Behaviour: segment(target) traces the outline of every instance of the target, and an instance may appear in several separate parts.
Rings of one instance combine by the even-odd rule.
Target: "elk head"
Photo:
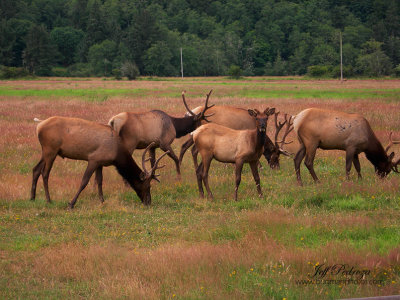
[[[260,112],[256,109],[248,109],[248,114],[256,119],[256,126],[258,131],[262,133],[266,134],[266,131],[268,119],[270,115],[274,114],[275,110],[275,108],[266,108],[263,113]],[[261,117],[261,115],[264,115],[264,117]]]
[[[389,155],[388,153],[389,149],[395,144],[400,144],[400,141],[394,141],[392,138],[392,132],[390,132],[389,137],[389,143],[385,150],[387,158],[387,160],[385,161],[380,163],[375,169],[376,169],[376,173],[382,178],[386,177],[391,171],[393,171],[397,173],[400,173],[397,166],[400,164],[400,159],[398,159],[395,163],[393,160],[395,154],[392,151]]]
[[[156,170],[165,167],[165,165],[159,167],[158,165],[160,161],[163,157],[169,153],[169,151],[166,152],[159,157],[156,161],[153,167],[149,170],[146,169],[145,162],[149,160],[145,158],[147,152],[150,148],[154,147],[155,143],[153,141],[145,150],[142,156],[142,173],[140,174],[141,186],[140,193],[139,197],[145,205],[150,205],[151,203],[150,184],[153,179],[159,182],[160,182],[157,177],[159,177],[159,174],[155,174]]]
[[[207,94],[206,95],[206,99],[204,107],[204,109],[198,114],[193,113],[193,112],[188,106],[185,99],[185,91],[182,92],[182,97],[184,105],[191,117],[192,116],[194,119],[195,124],[196,122],[196,127],[198,127],[202,124],[199,123],[203,120],[207,122],[210,122],[207,118],[215,114],[205,115],[205,113],[206,111],[214,106],[215,104],[208,106],[208,104],[209,98],[212,92],[212,90],[209,90],[211,91]]]
[[[269,151],[265,151],[264,154],[269,164],[272,169],[280,169],[279,158],[281,153],[286,156],[292,155],[287,151],[282,149],[284,145],[292,143],[294,141],[286,142],[285,140],[287,136],[293,129],[293,125],[292,116],[288,116],[286,113],[284,116],[285,121],[283,122],[278,121],[279,112],[274,114],[275,128],[274,144],[270,143],[272,144],[268,148]],[[281,141],[278,141],[278,136],[283,127],[286,127]]]

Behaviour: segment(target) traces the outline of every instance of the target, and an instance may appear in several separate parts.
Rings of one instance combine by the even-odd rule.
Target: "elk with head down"
[[[236,184],[234,199],[237,200],[238,189],[241,179],[242,168],[244,163],[249,163],[254,177],[259,195],[262,196],[260,184],[260,178],[258,172],[257,165],[262,154],[266,136],[266,132],[268,117],[275,112],[275,108],[267,109],[262,113],[257,110],[248,109],[248,114],[254,118],[256,122],[256,128],[248,130],[234,130],[227,127],[212,123],[204,125],[195,130],[192,134],[195,145],[202,157],[202,161],[196,171],[197,178],[200,196],[204,198],[204,193],[202,183],[204,182],[209,197],[214,198],[208,184],[208,175],[209,169],[212,159],[222,162],[235,164]]]
[[[361,170],[358,155],[364,151],[367,159],[374,165],[376,173],[382,178],[388,175],[392,170],[398,172],[397,166],[400,160],[393,162],[394,153],[389,154],[387,152],[392,145],[400,143],[400,141],[393,141],[390,134],[390,144],[385,150],[382,145],[372,130],[367,120],[362,116],[358,114],[352,114],[336,111],[313,108],[309,108],[300,112],[294,119],[294,129],[298,137],[300,143],[300,147],[294,159],[295,169],[298,183],[302,185],[300,173],[300,164],[305,156],[305,164],[316,183],[319,180],[314,171],[313,164],[317,148],[326,150],[333,149],[346,151],[346,178],[348,178],[353,163],[360,179],[361,177]]]
[[[150,159],[152,167],[155,161],[155,149],[159,147],[169,155],[175,162],[178,175],[180,175],[180,167],[178,159],[171,147],[172,142],[177,138],[184,136],[193,131],[200,125],[202,121],[207,119],[206,111],[215,105],[208,106],[209,98],[212,92],[212,89],[206,96],[204,108],[199,112],[195,114],[189,109],[184,97],[183,102],[190,115],[182,118],[173,117],[162,111],[158,110],[154,110],[142,113],[128,112],[121,113],[111,118],[108,123],[117,133],[121,138],[128,151],[132,154],[135,149],[143,149],[154,142],[154,146],[150,148]]]
[[[83,176],[80,187],[73,199],[69,204],[69,208],[73,208],[82,190],[86,187],[92,174],[96,171],[96,181],[98,185],[98,191],[101,202],[104,202],[102,187],[102,170],[103,166],[114,165],[119,173],[124,179],[135,191],[141,200],[146,205],[151,204],[150,181],[156,178],[155,172],[158,164],[162,156],[158,159],[154,166],[150,171],[146,171],[144,164],[145,155],[148,149],[144,153],[142,158],[143,172],[130,155],[114,130],[108,126],[101,124],[77,118],[60,117],[54,116],[42,121],[35,118],[35,121],[40,122],[37,127],[37,135],[42,148],[42,156],[39,162],[33,169],[33,177],[31,191],[31,200],[35,200],[37,182],[40,175],[42,175],[47,202],[51,202],[48,187],[48,179],[53,163],[57,156],[64,157],[72,159],[88,161],[88,165]]]
[[[286,137],[293,129],[292,117],[289,117],[286,113],[284,116],[284,123],[276,121],[280,112],[275,112],[275,137],[274,142],[266,135],[263,154],[272,170],[281,168],[279,159],[281,154],[286,156],[290,156],[290,153],[283,149],[284,144],[290,144],[285,141]],[[246,109],[228,106],[215,106],[209,110],[210,116],[207,121],[237,130],[256,129],[256,122],[254,118],[248,114]],[[179,163],[181,164],[185,153],[194,143],[193,138],[191,137],[182,145],[179,159]],[[197,157],[198,151],[194,145],[191,150],[195,168],[198,168]],[[282,139],[278,142],[278,136],[284,125],[286,125],[284,134]],[[193,113],[198,113],[203,109],[203,105],[193,109]],[[203,120],[202,124],[207,124]]]

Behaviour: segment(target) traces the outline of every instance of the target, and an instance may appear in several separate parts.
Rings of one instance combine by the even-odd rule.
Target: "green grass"
[[[87,101],[94,102],[104,102],[110,97],[122,95],[129,96],[141,96],[148,91],[141,89],[107,89],[103,88],[89,89],[53,89],[49,90],[41,89],[14,89],[7,87],[0,87],[0,96],[9,97],[35,97],[56,99],[60,98],[62,99],[67,98],[82,98]]]
[[[332,90],[327,90],[305,89],[300,87],[291,90],[261,89],[244,89],[240,92],[240,96],[248,98],[264,98],[268,99],[273,98],[305,99],[307,98],[320,99],[342,99],[351,100],[376,99],[380,99],[388,101],[394,101],[396,102],[400,100],[400,89],[387,89],[383,91],[381,90],[370,89]]]
[[[245,86],[239,92],[235,90],[230,93],[226,93],[222,96],[238,96],[248,98],[263,98],[267,99],[278,98],[301,99],[311,98],[316,99],[344,99],[353,101],[367,99],[378,99],[396,102],[400,101],[400,89],[387,89],[383,90],[371,89],[347,89],[321,90],[290,86],[286,84],[270,84],[265,87],[266,83],[250,83],[251,87],[248,87],[249,83],[243,82],[213,82],[212,85],[239,86]],[[81,98],[87,101],[94,102],[103,102],[112,97],[118,96],[143,97],[152,96],[155,90],[151,88],[147,89],[143,88],[127,89],[109,89],[105,88],[87,89],[53,89],[49,90],[41,89],[15,89],[7,87],[0,87],[0,96],[9,97],[35,97],[56,99],[59,98]],[[162,90],[157,90],[159,97],[175,97],[179,94],[176,88],[167,87]],[[191,96],[200,96],[205,93],[198,91],[191,92]],[[183,85],[193,85],[193,82],[182,82]],[[203,82],[204,86],[210,83]]]

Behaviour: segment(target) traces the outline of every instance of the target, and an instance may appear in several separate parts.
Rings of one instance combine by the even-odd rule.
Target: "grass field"
[[[344,152],[318,150],[315,166],[322,183],[314,185],[308,172],[302,164],[303,187],[297,186],[292,158],[282,157],[280,171],[271,171],[262,157],[261,183],[264,193],[263,199],[258,197],[249,166],[245,166],[239,191],[239,202],[233,201],[234,183],[234,170],[232,166],[213,161],[210,172],[210,185],[215,197],[214,201],[199,198],[190,154],[184,157],[182,180],[177,181],[173,161],[166,157],[159,183],[152,184],[152,207],[144,207],[135,193],[125,185],[113,167],[104,169],[105,204],[99,204],[93,179],[81,195],[74,210],[66,210],[67,204],[76,192],[87,163],[57,158],[50,176],[49,185],[53,203],[46,204],[42,183],[39,179],[37,201],[29,201],[32,168],[40,158],[41,149],[35,133],[34,116],[43,119],[55,115],[79,117],[104,123],[112,116],[123,111],[161,109],[175,116],[181,116],[186,112],[180,97],[181,90],[186,90],[188,103],[193,108],[202,104],[208,91],[214,89],[210,103],[262,109],[268,106],[293,115],[308,107],[319,107],[361,113],[366,117],[385,147],[388,142],[388,132],[393,131],[396,139],[400,139],[400,80],[350,80],[343,83],[333,80],[312,81],[301,78],[255,78],[237,81],[220,78],[188,78],[183,80],[169,79],[126,81],[60,79],[0,82],[0,299],[72,298],[117,299],[125,298],[144,299],[310,299],[355,297],[398,294],[400,290],[400,175],[391,173],[384,181],[376,177],[372,166],[362,154],[361,161],[363,180],[359,181],[353,169],[351,181],[345,181]],[[323,272],[335,264],[344,266],[345,270]],[[173,142],[176,154],[186,137]],[[286,147],[292,152],[296,152],[297,142]],[[400,154],[400,146],[394,146],[397,158]],[[141,151],[134,154],[135,161],[140,159]],[[269,133],[273,132],[270,120]],[[296,139],[292,133],[288,139]]]

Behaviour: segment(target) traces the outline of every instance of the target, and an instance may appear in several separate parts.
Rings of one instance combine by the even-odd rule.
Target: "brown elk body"
[[[236,130],[256,129],[256,121],[253,117],[249,115],[247,109],[229,106],[215,106],[208,110],[210,117],[206,119],[210,122],[217,124]],[[263,154],[272,169],[279,169],[280,165],[279,158],[281,154],[288,156],[288,152],[282,149],[284,141],[278,143],[277,139],[279,132],[282,127],[278,128],[278,125],[276,128],[275,143],[267,135],[265,141],[264,150]],[[193,144],[193,138],[191,137],[182,145],[179,158],[179,162],[181,165],[185,153]],[[192,147],[192,155],[195,168],[198,166],[197,159],[197,151],[196,147]],[[284,123],[288,125],[286,135],[292,130],[290,119],[289,121]],[[193,113],[197,113],[203,109],[203,105],[193,109]],[[207,124],[204,120],[201,124]]]
[[[102,187],[102,167],[112,165],[116,167],[119,173],[124,179],[136,192],[143,203],[147,204],[151,204],[150,181],[154,177],[155,167],[150,172],[142,171],[120,140],[115,131],[109,126],[77,118],[60,117],[56,116],[42,121],[35,119],[40,122],[37,127],[37,135],[42,148],[42,156],[39,162],[33,169],[33,176],[31,192],[31,200],[35,200],[37,182],[40,175],[42,175],[47,202],[51,202],[48,187],[48,179],[53,163],[57,156],[64,157],[72,159],[88,161],[88,165],[83,176],[80,187],[73,199],[69,204],[70,208],[73,208],[81,191],[86,187],[92,174],[96,171],[96,179],[100,200],[104,202]]]
[[[117,133],[121,138],[128,151],[132,154],[135,149],[144,149],[151,143],[155,144],[150,150],[151,163],[153,167],[155,159],[155,150],[158,146],[162,151],[168,151],[168,154],[175,162],[178,175],[180,175],[180,168],[179,161],[172,149],[171,145],[174,139],[185,135],[193,131],[199,126],[201,121],[206,119],[205,111],[213,106],[208,106],[208,100],[212,90],[207,96],[206,103],[203,110],[194,115],[186,116],[182,118],[175,118],[160,110],[154,110],[142,113],[128,112],[121,113],[111,118],[108,123]],[[188,109],[185,99],[183,99],[186,108]]]
[[[195,130],[192,134],[195,145],[202,157],[202,161],[196,170],[198,184],[200,196],[204,198],[204,193],[202,183],[204,182],[209,197],[213,198],[208,182],[208,175],[209,169],[212,159],[222,162],[235,164],[236,185],[235,190],[235,200],[237,200],[238,189],[241,179],[241,172],[244,163],[249,163],[254,177],[259,195],[262,195],[260,184],[260,179],[257,167],[258,161],[262,154],[265,141],[267,123],[269,115],[273,114],[275,109],[266,109],[263,114],[254,109],[247,112],[256,120],[257,125],[255,129],[243,130],[235,130],[218,124],[212,123],[204,125]]]
[[[361,177],[361,170],[358,155],[364,152],[368,160],[374,165],[376,172],[380,177],[384,177],[392,170],[397,171],[397,165],[399,161],[393,164],[392,160],[394,156],[393,151],[390,155],[386,154],[389,147],[385,150],[372,130],[367,120],[362,116],[358,114],[351,114],[343,112],[313,108],[309,108],[296,115],[294,121],[294,129],[298,137],[300,143],[300,147],[295,157],[294,161],[298,184],[302,184],[300,173],[300,164],[305,156],[305,164],[314,180],[319,181],[313,168],[313,164],[317,148],[328,150],[333,149],[346,151],[346,175],[347,180],[353,163],[360,179]]]

